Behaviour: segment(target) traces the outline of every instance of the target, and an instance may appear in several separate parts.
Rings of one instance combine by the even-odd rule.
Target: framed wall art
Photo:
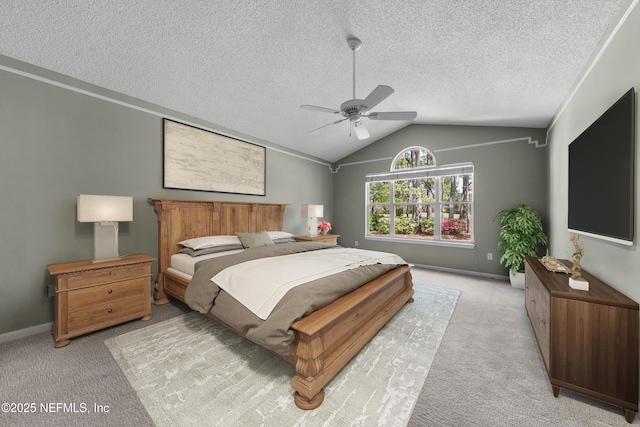
[[[266,166],[266,151],[264,147],[163,118],[163,145],[164,155],[163,188],[169,188],[265,196]]]

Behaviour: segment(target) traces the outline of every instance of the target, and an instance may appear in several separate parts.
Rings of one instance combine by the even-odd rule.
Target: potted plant
[[[509,269],[511,285],[515,287],[524,288],[524,272],[525,260],[527,256],[538,256],[539,250],[548,244],[548,239],[544,232],[540,216],[536,211],[529,206],[522,204],[515,208],[502,210],[497,213],[494,220],[499,217],[501,226],[500,231],[500,238],[497,249],[503,254],[499,262]]]

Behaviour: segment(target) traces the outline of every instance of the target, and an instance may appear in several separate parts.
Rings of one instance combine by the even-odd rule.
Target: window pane
[[[441,200],[444,202],[466,202],[471,201],[472,179],[470,174],[466,174],[462,175],[445,176],[441,178]]]
[[[436,182],[434,178],[424,179],[400,180],[394,181],[394,203],[414,203],[435,202],[435,190]]]
[[[369,209],[369,235],[387,235],[390,233],[389,212],[389,206],[384,206],[379,205],[377,206],[371,206]]]
[[[391,181],[381,181],[379,182],[372,182],[368,184],[369,204],[384,203],[391,203]]]
[[[398,156],[391,170],[405,169],[435,165],[435,157],[427,150],[420,147],[413,147]]]
[[[417,204],[415,205],[400,205],[395,207],[395,233],[396,237],[418,238],[434,239],[434,205],[428,204]]]
[[[448,204],[442,205],[441,216],[441,240],[457,240],[468,241],[472,240],[471,219],[471,204]]]

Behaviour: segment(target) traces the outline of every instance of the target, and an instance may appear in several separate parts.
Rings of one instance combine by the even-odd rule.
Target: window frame
[[[365,175],[365,231],[364,236],[365,240],[409,243],[413,244],[471,248],[475,248],[475,230],[473,218],[475,211],[474,205],[475,197],[471,197],[469,202],[454,202],[442,200],[442,177],[451,176],[471,175],[471,183],[475,186],[474,164],[469,162],[442,166],[426,166],[414,168],[394,169],[389,172],[369,174]],[[395,235],[395,226],[390,226],[389,235],[376,235],[370,234],[369,214],[372,206],[381,206],[388,207],[390,224],[395,224],[395,214],[397,206],[414,206],[419,204],[434,206],[434,224],[439,224],[434,230],[434,238],[399,237]],[[442,225],[442,207],[452,205],[469,205],[471,214],[471,240],[458,240],[442,239],[441,229]],[[396,181],[415,179],[428,179],[434,177],[435,183],[434,202],[413,203],[409,202],[395,202],[395,185]],[[390,202],[371,204],[369,190],[371,182],[390,182]],[[392,169],[398,157],[405,153],[408,149],[398,154],[392,163]],[[428,151],[420,147],[413,147],[409,149],[419,148],[423,150]],[[474,194],[474,190],[470,190],[470,196]]]

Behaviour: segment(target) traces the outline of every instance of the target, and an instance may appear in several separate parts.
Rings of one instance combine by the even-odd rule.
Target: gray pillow
[[[295,242],[297,241],[293,238],[290,238],[286,237],[288,238],[284,238],[272,239],[272,240],[274,244],[291,243]]]
[[[256,233],[236,233],[242,244],[245,249],[264,246],[275,245],[266,231]]]

